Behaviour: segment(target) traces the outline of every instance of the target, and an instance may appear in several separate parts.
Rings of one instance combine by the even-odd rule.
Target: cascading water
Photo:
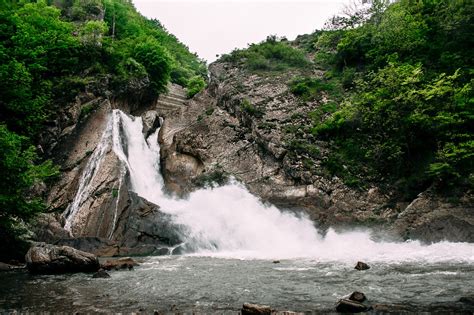
[[[426,246],[414,241],[402,243],[378,242],[372,240],[368,232],[352,232],[339,234],[331,230],[323,237],[319,235],[313,224],[307,217],[281,211],[274,206],[263,204],[259,199],[248,192],[244,186],[234,181],[227,185],[211,189],[202,189],[194,192],[186,199],[177,199],[163,193],[163,180],[160,173],[158,135],[158,130],[146,140],[143,135],[141,118],[131,117],[115,109],[104,136],[109,138],[112,133],[114,151],[129,171],[133,191],[142,197],[159,205],[162,211],[173,215],[177,223],[188,227],[189,232],[187,243],[190,247],[196,249],[198,255],[208,255],[225,257],[252,258],[309,258],[321,261],[353,261],[360,258],[369,261],[451,261],[474,262],[474,244],[442,242]],[[96,161],[102,152],[100,144],[90,160]],[[83,200],[87,195],[79,189],[77,200]],[[71,211],[72,219],[75,211]],[[85,186],[88,181],[84,179]]]

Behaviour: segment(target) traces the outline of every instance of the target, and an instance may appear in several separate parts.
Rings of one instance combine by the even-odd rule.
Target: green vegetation
[[[303,77],[295,79],[289,83],[290,91],[295,95],[306,101],[316,99],[321,99],[321,98],[325,92],[328,95],[338,99],[341,97],[342,91],[340,83],[337,79],[323,79],[307,77]]]
[[[257,118],[261,118],[264,116],[264,112],[263,112],[255,107],[249,100],[246,99],[242,100],[242,101],[240,106],[242,110],[252,116]]]
[[[199,76],[195,76],[188,81],[187,88],[187,97],[190,98],[191,98],[198,93],[202,91],[206,87],[206,83],[204,79],[203,78]]]
[[[207,75],[206,65],[193,54],[156,20],[149,20],[140,15],[129,0],[39,0],[9,1],[0,1],[0,112],[0,169],[3,179],[0,188],[0,230],[4,236],[45,208],[41,200],[32,196],[30,189],[34,184],[48,179],[57,173],[57,168],[37,154],[35,148],[46,125],[54,121],[61,110],[61,106],[73,101],[78,93],[91,90],[99,96],[112,95],[117,98],[128,98],[147,102],[165,91],[169,80],[185,86],[196,86],[196,82],[203,82]],[[98,105],[90,103],[81,108],[81,119],[86,117]]]
[[[305,53],[301,50],[293,47],[285,40],[279,40],[274,36],[269,36],[264,42],[257,44],[251,44],[246,50],[234,50],[231,54],[222,56],[223,61],[238,63],[242,62],[246,68],[252,71],[282,71],[293,68],[305,68],[309,63],[305,56]]]
[[[345,97],[338,109],[321,123],[320,116],[313,120],[312,132],[320,138],[333,141],[334,148],[324,164],[330,172],[344,178],[346,182],[360,187],[367,181],[398,182],[399,186],[414,193],[434,183],[440,188],[474,185],[474,136],[473,59],[473,35],[474,3],[467,1],[416,1],[401,0],[391,4],[382,0],[373,0],[371,10],[355,12],[351,17],[336,19],[332,30],[314,36],[315,62],[321,67],[328,67],[345,89]],[[304,98],[310,98],[321,89],[321,81],[307,79],[298,81],[292,85],[292,92]]]

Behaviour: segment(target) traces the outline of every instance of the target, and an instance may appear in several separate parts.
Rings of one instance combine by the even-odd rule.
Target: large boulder
[[[66,246],[57,246],[45,243],[32,246],[25,256],[28,270],[33,273],[48,274],[83,272],[95,272],[99,270],[100,266],[99,262],[96,256],[90,253],[85,252]]]

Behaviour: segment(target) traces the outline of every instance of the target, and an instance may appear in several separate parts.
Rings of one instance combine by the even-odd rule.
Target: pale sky
[[[297,35],[311,33],[316,29],[320,29],[328,18],[341,11],[344,5],[350,2],[350,0],[283,0],[276,1],[264,0],[133,0],[136,7],[146,17],[158,19],[163,25],[192,51],[197,53],[200,57],[210,62],[216,60],[216,54],[228,53],[235,48],[245,48],[250,43],[256,43],[262,41],[269,35],[285,36],[290,40],[294,39]]]

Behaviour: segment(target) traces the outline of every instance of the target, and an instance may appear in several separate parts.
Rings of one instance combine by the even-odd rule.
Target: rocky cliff
[[[430,189],[409,201],[398,198],[396,191],[374,185],[366,189],[350,188],[341,179],[329,175],[321,165],[332,143],[309,138],[305,139],[314,149],[314,155],[299,151],[292,143],[297,132],[288,132],[304,122],[309,113],[328,102],[325,95],[314,101],[302,102],[289,91],[288,82],[299,73],[295,70],[269,76],[252,73],[232,64],[220,61],[210,65],[211,80],[208,88],[190,100],[186,100],[185,91],[177,85],[170,85],[168,93],[152,104],[146,106],[124,102],[113,102],[106,98],[86,99],[85,105],[80,99],[67,111],[74,119],[58,130],[57,144],[53,142],[51,153],[62,166],[61,178],[49,189],[48,203],[57,220],[47,217],[42,221],[47,228],[41,227],[37,232],[39,239],[70,245],[104,255],[149,254],[170,253],[170,249],[182,243],[183,227],[174,225],[169,215],[160,212],[158,207],[131,192],[129,176],[109,142],[105,147],[104,142],[112,109],[119,108],[128,113],[141,114],[144,121],[143,135],[148,136],[161,126],[158,139],[161,150],[161,169],[168,193],[182,197],[199,188],[222,184],[232,177],[244,183],[253,194],[284,209],[308,213],[319,228],[371,227],[382,236],[398,239],[418,239],[428,242],[444,240],[457,241],[474,241],[473,196],[468,193],[458,200],[446,199]],[[72,224],[64,231],[65,218],[75,202],[78,208]],[[87,116],[81,117],[79,110],[91,102],[98,105]],[[84,182],[85,172],[93,171],[88,183]],[[96,166],[90,166],[100,159]],[[81,188],[85,195],[81,198]]]
[[[323,95],[316,101],[302,102],[289,92],[288,82],[294,77],[301,74],[298,69],[270,75],[250,72],[231,63],[220,61],[210,65],[211,82],[208,89],[188,102],[187,107],[167,116],[160,132],[160,137],[164,175],[168,189],[178,194],[185,194],[212,181],[221,183],[227,176],[232,176],[245,183],[251,192],[280,207],[308,213],[318,226],[325,228],[331,226],[340,228],[359,226],[370,227],[383,232],[384,236],[399,238],[414,238],[429,242],[445,239],[453,241],[474,241],[474,219],[473,196],[469,193],[456,200],[450,200],[429,190],[410,201],[400,198],[394,190],[374,185],[365,189],[350,188],[339,178],[329,175],[320,164],[331,147],[330,142],[318,141],[311,137],[305,139],[314,149],[314,154],[300,153],[292,143],[295,132],[287,132],[302,124],[311,112],[327,103],[327,95]],[[317,76],[323,73],[313,73]]]

